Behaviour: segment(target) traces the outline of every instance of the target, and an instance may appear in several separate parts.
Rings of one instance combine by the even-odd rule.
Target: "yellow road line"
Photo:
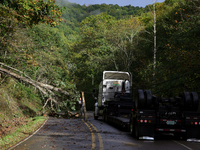
[[[89,123],[86,123],[82,118],[83,123],[84,122],[91,132],[92,138],[92,150],[95,150],[96,146],[95,136],[92,129],[88,124]]]
[[[95,130],[98,135],[99,141],[100,150],[103,150],[103,141],[101,136],[99,132],[95,126],[91,123],[88,121],[87,121]]]

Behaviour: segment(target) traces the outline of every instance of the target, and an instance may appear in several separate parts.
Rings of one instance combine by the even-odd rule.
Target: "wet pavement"
[[[38,149],[50,150],[50,149],[54,150],[60,149],[58,150],[72,149],[70,150],[81,149],[91,149],[92,145],[91,138],[91,132],[81,119],[65,119],[53,118],[49,118],[45,125],[32,137],[18,146],[12,149],[19,150],[40,150]]]
[[[158,150],[162,149],[163,150],[200,150],[200,143],[183,141],[179,139],[175,139],[169,136],[162,136],[157,139],[158,140],[152,141],[138,140],[131,136],[130,132],[123,131],[104,122],[100,119],[95,121],[93,118],[92,112],[88,112],[88,117],[87,122],[79,118],[75,119],[71,119],[57,118],[50,117],[42,128],[34,135],[30,138],[24,142],[10,149],[15,150],[38,150],[42,149],[47,150],[85,150],[89,149],[96,150],[145,150],[149,149]]]

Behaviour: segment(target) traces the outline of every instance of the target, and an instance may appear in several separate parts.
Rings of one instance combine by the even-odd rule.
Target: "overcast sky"
[[[75,3],[82,5],[85,4],[86,6],[92,4],[103,4],[101,3],[110,4],[118,4],[120,6],[125,6],[130,4],[130,5],[134,6],[145,7],[147,5],[152,4],[154,0],[67,0],[70,2]],[[157,2],[164,2],[164,0],[155,0]]]

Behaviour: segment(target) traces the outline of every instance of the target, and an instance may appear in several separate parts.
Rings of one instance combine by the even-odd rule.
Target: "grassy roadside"
[[[48,109],[42,109],[44,103],[42,98],[41,97],[34,88],[34,87],[27,85],[23,84],[20,82],[9,77],[2,75],[0,78],[0,150],[9,149],[7,148],[11,147],[22,140],[29,136],[41,126],[47,118],[48,117],[40,116],[45,113],[44,112],[48,113]]]
[[[47,118],[48,117],[42,116],[37,116],[39,117],[28,118],[24,120],[25,124],[19,127],[16,127],[13,132],[4,136],[0,139],[0,148],[1,150],[8,149],[8,148],[13,146],[27,137],[33,133],[39,128],[40,128],[43,123],[44,123]]]

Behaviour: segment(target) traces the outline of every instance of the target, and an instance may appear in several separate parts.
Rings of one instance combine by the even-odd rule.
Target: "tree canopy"
[[[199,34],[200,31],[199,26],[199,12],[200,2],[193,0],[167,0],[162,3],[156,3],[156,21],[157,29],[156,33],[157,41],[157,64],[155,72],[155,82],[153,79],[153,35],[153,5],[149,5],[144,8],[129,6],[107,5],[105,4],[88,6],[71,3],[66,0],[59,0],[55,1],[51,0],[43,1],[45,0],[11,0],[7,1],[3,0],[0,5],[0,25],[1,29],[0,38],[0,61],[8,65],[16,68],[26,73],[34,79],[43,82],[68,90],[74,95],[70,99],[76,99],[80,91],[85,91],[87,99],[91,101],[91,110],[94,102],[91,92],[93,88],[98,88],[98,85],[102,78],[102,71],[107,70],[130,71],[133,76],[133,90],[140,88],[147,89],[151,89],[153,93],[164,96],[177,95],[183,91],[193,91],[200,92],[198,85],[200,73],[198,68],[200,64],[199,57]],[[66,105],[65,100],[70,98],[59,96],[62,100],[62,106]],[[62,5],[66,8],[61,8]]]

